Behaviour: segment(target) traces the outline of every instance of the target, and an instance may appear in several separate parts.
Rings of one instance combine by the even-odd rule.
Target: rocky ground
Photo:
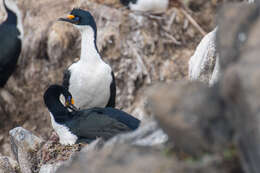
[[[218,29],[212,44],[216,45],[217,56],[213,56],[212,66],[199,66],[204,73],[197,79],[205,82],[188,82],[188,61],[202,37],[214,28],[214,20],[217,6],[224,1],[193,0],[184,2],[184,6],[172,6],[163,16],[157,16],[132,12],[121,7],[116,0],[100,0],[69,2],[65,3],[57,1],[44,0],[39,3],[33,3],[25,0],[19,2],[24,15],[26,37],[22,56],[17,71],[1,94],[10,105],[1,108],[2,113],[2,142],[3,154],[12,153],[13,159],[4,156],[0,156],[0,170],[7,172],[21,172],[25,173],[36,172],[46,173],[87,172],[135,172],[226,173],[258,173],[260,169],[259,164],[259,94],[259,37],[259,4],[248,5],[244,3],[226,5],[219,11],[217,17]],[[47,111],[42,102],[42,95],[46,87],[52,83],[61,83],[63,69],[78,57],[79,49],[78,33],[69,25],[52,21],[57,18],[67,13],[75,5],[93,11],[99,28],[98,45],[105,60],[111,64],[116,74],[118,90],[117,107],[131,113],[142,120],[142,126],[136,131],[132,133],[119,135],[106,142],[99,138],[89,145],[79,144],[71,146],[63,146],[59,144],[52,132]],[[209,80],[204,81],[204,76],[212,76],[217,62],[219,63],[219,76],[215,84],[209,87]],[[206,55],[204,61],[212,61]],[[8,135],[9,130],[16,126],[23,126],[11,130]],[[41,20],[41,26],[34,24]],[[199,26],[194,26],[195,20]],[[6,137],[10,135],[10,142]],[[7,149],[11,145],[11,152]]]

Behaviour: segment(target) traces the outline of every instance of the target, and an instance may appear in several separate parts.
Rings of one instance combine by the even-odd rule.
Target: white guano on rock
[[[189,64],[189,79],[193,81],[194,80],[198,80],[208,84],[213,85],[218,79],[220,71],[219,69],[218,60],[218,56],[216,48],[216,35],[218,28],[217,30],[217,26],[213,31],[207,34],[201,41],[197,47],[194,54],[190,59]]]

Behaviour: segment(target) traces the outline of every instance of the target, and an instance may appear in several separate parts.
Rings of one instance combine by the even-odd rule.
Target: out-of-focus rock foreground
[[[260,158],[259,103],[259,77],[259,34],[260,4],[256,3],[249,5],[245,3],[226,5],[219,12],[217,17],[218,25],[218,30],[215,42],[220,73],[214,85],[208,81],[212,74],[216,65],[216,56],[206,57],[207,61],[211,61],[209,66],[199,80],[212,85],[211,87],[199,82],[187,82],[188,61],[202,37],[201,33],[190,24],[180,8],[171,8],[166,14],[159,16],[142,15],[124,10],[117,2],[112,0],[91,2],[53,2],[46,0],[36,4],[28,1],[19,1],[20,6],[24,8],[25,30],[25,47],[16,72],[5,89],[9,92],[2,91],[1,95],[14,105],[4,109],[9,111],[7,115],[2,117],[3,137],[3,154],[9,153],[7,149],[11,143],[12,157],[0,156],[0,170],[4,172],[19,172],[28,173],[33,172],[50,173],[59,172],[63,173],[98,172],[145,172],[234,173],[258,173],[260,169],[259,162]],[[105,60],[111,64],[116,74],[118,90],[117,106],[143,120],[142,126],[136,131],[132,133],[119,135],[106,142],[99,138],[90,145],[79,144],[71,146],[63,146],[58,143],[51,131],[48,114],[42,103],[42,95],[44,90],[50,83],[61,83],[63,69],[78,57],[79,45],[78,33],[70,26],[54,21],[59,17],[67,13],[71,8],[75,6],[90,10],[95,16],[99,30],[98,35],[98,45]],[[187,4],[193,17],[207,33],[215,27],[213,22],[217,4],[221,1],[191,0]],[[9,129],[18,125],[25,128],[18,127],[10,131],[10,144],[6,137]],[[151,119],[153,114],[158,124]],[[154,83],[161,83],[151,87]],[[29,131],[35,132],[36,136]],[[39,21],[39,25],[34,25]]]

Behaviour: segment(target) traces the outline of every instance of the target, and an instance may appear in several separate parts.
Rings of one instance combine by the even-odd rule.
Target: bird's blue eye
[[[79,21],[80,18],[77,16],[74,18],[74,21]]]

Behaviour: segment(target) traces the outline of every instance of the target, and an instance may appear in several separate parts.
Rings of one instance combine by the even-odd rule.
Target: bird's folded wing
[[[80,137],[85,138],[93,139],[97,137],[101,137],[105,139],[108,139],[113,136],[119,133],[130,131],[130,128],[126,125],[119,121],[106,115],[107,114],[101,114],[92,112],[92,114],[90,115],[85,116],[81,116],[74,121],[73,123],[75,128],[74,127],[73,133]]]

